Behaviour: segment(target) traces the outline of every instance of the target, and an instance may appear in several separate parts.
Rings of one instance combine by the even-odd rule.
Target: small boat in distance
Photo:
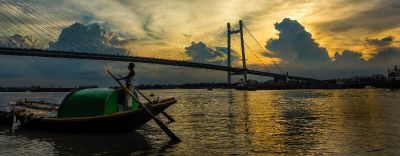
[[[376,88],[370,85],[367,85],[363,87],[366,89],[371,89]]]
[[[238,83],[235,85],[235,89],[238,90],[254,91],[258,90],[257,89],[257,82],[253,80],[244,81],[243,79],[240,79]]]
[[[15,115],[17,120],[21,123],[21,128],[49,131],[71,132],[84,133],[112,133],[133,131],[151,120],[152,118],[144,108],[139,106],[134,102],[132,102],[132,110],[119,112],[118,109],[119,97],[122,90],[118,89],[100,88],[92,88],[88,89],[83,89],[72,92],[65,97],[60,105],[41,102],[37,102],[22,100],[10,104],[11,113]],[[173,98],[168,98],[145,104],[151,108],[153,114],[157,115],[178,101]]]
[[[256,91],[257,89],[254,85],[250,84],[248,84],[240,83],[236,85],[235,88],[237,90],[241,90],[252,91]]]

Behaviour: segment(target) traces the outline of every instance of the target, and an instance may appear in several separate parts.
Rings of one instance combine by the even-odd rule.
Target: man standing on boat
[[[135,73],[134,69],[135,65],[134,63],[130,63],[128,67],[129,71],[129,73],[126,77],[122,77],[119,79],[117,80],[125,80],[126,84],[126,88],[132,92],[135,93],[137,92],[134,92],[135,78]],[[120,111],[129,110],[131,109],[132,99],[132,97],[128,94],[130,93],[124,92],[124,95],[122,99],[122,108],[123,109],[119,108]]]

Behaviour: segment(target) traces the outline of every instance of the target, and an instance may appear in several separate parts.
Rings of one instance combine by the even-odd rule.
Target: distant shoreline
[[[364,88],[368,89],[373,88],[392,89],[391,85],[381,85],[377,86],[365,85],[340,86],[332,86],[322,85],[314,86],[294,85],[296,84],[288,85],[282,85],[260,84],[248,85],[255,90],[284,90],[307,89],[325,89],[329,90],[334,89],[364,89]],[[137,86],[137,89],[142,90],[148,90],[159,89],[157,90],[166,89],[210,89],[208,90],[217,89],[235,89],[236,84],[218,83],[196,83],[192,84],[172,85],[141,85]],[[60,87],[40,87],[36,86],[34,87],[0,87],[0,92],[70,92],[78,89],[85,88],[97,88],[97,86],[86,86],[72,87],[74,88],[68,87],[64,88]],[[118,88],[116,87],[108,87],[111,88]]]

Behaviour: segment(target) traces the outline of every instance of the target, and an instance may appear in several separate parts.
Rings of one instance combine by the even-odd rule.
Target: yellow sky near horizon
[[[182,34],[194,35],[217,29],[224,28],[227,22],[236,23],[239,19],[243,19],[246,25],[252,32],[264,47],[267,40],[271,38],[277,38],[277,32],[274,28],[274,24],[285,18],[296,20],[303,25],[321,47],[326,48],[331,58],[335,52],[341,52],[344,50],[350,50],[362,53],[365,59],[371,58],[371,55],[377,52],[378,48],[371,46],[365,44],[366,39],[380,39],[389,36],[395,37],[394,47],[400,45],[397,39],[400,34],[400,28],[379,28],[379,18],[384,18],[385,12],[385,7],[390,8],[395,2],[392,3],[375,0],[371,1],[355,1],[351,2],[343,0],[323,1],[316,1],[312,0],[302,1],[274,1],[266,2],[262,1],[227,1],[215,2],[215,5],[210,6],[209,2],[195,1],[191,4],[186,2],[178,1],[174,1],[166,6],[157,6],[157,11],[149,11],[154,15],[155,21],[152,25],[155,35],[160,34],[160,39],[150,39],[150,41],[137,41],[126,47],[136,51],[145,47],[152,47],[153,51],[158,46],[157,42],[161,41],[173,47],[181,47],[186,44],[190,45],[191,41],[187,40]],[[249,63],[254,63],[258,62],[248,54]],[[390,22],[396,22],[397,17],[391,21],[383,20],[383,24],[390,24]],[[370,20],[362,15],[371,12]],[[194,5],[199,10],[202,14],[192,10]],[[263,61],[270,62],[270,58],[262,57]],[[148,45],[152,40],[155,44],[153,47]],[[357,24],[356,18],[359,18],[361,24]],[[335,25],[344,27],[335,29]],[[164,27],[165,30],[157,32]],[[175,6],[173,2],[180,4]],[[166,19],[173,19],[167,22]],[[175,18],[170,16],[175,14]],[[378,23],[376,26],[372,23]],[[209,12],[202,12],[205,10]]]
[[[265,46],[267,41],[272,38],[277,38],[278,31],[274,28],[274,24],[281,22],[285,17],[298,21],[312,36],[321,47],[326,48],[329,56],[333,57],[336,52],[340,53],[345,50],[357,51],[363,54],[363,58],[368,59],[384,47],[368,44],[366,39],[377,40],[390,36],[395,39],[389,46],[399,47],[400,27],[400,2],[396,0],[350,0],[268,0],[222,0],[218,1],[208,0],[156,0],[142,1],[120,0],[90,0],[86,1],[76,0],[62,1],[56,0],[45,3],[49,6],[86,23],[105,23],[109,25],[112,31],[118,33],[125,41],[123,47],[129,50],[133,55],[152,56],[161,56],[169,58],[187,59],[183,49],[194,41],[202,41],[211,46],[226,46],[226,36],[219,36],[213,32],[226,32],[226,23],[229,22],[236,26],[238,20],[242,19],[261,45]],[[257,56],[247,53],[248,64],[259,64],[259,58],[267,64],[271,64],[271,59],[261,55]],[[246,41],[255,52],[263,51],[258,44],[250,40],[248,34],[245,34]]]
[[[276,73],[282,73],[273,65],[273,60],[286,72],[292,75],[325,79],[340,78],[358,75],[368,75],[386,72],[387,67],[398,64],[400,56],[400,0],[267,0],[148,0],[144,1],[136,0],[43,0],[27,1],[21,5],[12,0],[0,3],[0,16],[0,43],[9,47],[38,48],[42,49],[110,54],[117,54],[126,55],[120,45],[130,51],[131,55],[180,60],[187,60],[224,65],[225,61],[222,48],[215,47],[226,47],[226,25],[229,21],[235,30],[239,20],[243,20],[245,25],[251,32],[259,43],[253,41],[249,33],[245,32],[246,52],[248,68],[263,71],[267,70]],[[217,74],[226,75],[225,73],[175,67],[143,64],[140,72],[148,76],[142,80],[153,79],[147,82],[157,82],[162,79],[167,84],[171,80],[181,83],[184,78],[188,82],[201,82],[203,78],[209,78],[210,81],[223,79]],[[79,63],[65,61],[44,63],[37,61],[26,62],[25,60],[11,59],[5,57],[1,63],[6,67],[3,73],[20,69],[33,70],[37,76],[52,67],[51,63],[58,63],[65,69],[77,69],[76,75],[90,72],[99,77],[105,76],[91,71],[105,64],[92,64],[87,59]],[[185,53],[185,48],[190,46],[194,42],[203,42],[214,50],[215,55],[208,53],[203,61],[200,55],[204,50],[194,50],[195,54]],[[234,35],[232,44],[236,59],[232,64],[236,67],[241,67],[239,37]],[[275,58],[272,59],[262,54],[268,41],[272,41],[269,47]],[[35,18],[28,12],[36,9],[39,18]],[[360,52],[363,58],[373,60],[367,62],[360,59]],[[334,58],[336,52],[341,53],[345,51],[344,55],[338,55]],[[186,73],[187,78],[182,77],[186,71],[195,71]],[[51,68],[54,72],[65,71]],[[51,10],[54,10],[60,14],[52,14]],[[119,35],[119,40],[115,39],[115,34]],[[33,40],[40,44],[32,44]],[[266,69],[260,67],[267,64]],[[51,77],[43,78],[43,82]],[[107,29],[101,29],[100,25]],[[332,60],[327,57],[326,52]],[[53,76],[59,74],[49,74]]]

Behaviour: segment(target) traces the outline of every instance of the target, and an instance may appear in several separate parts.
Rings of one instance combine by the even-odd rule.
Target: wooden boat
[[[12,112],[15,112],[16,119],[21,123],[22,128],[50,131],[52,131],[86,133],[112,133],[133,131],[146,123],[152,119],[150,115],[146,112],[144,108],[139,107],[129,111],[118,112],[116,106],[117,95],[119,91],[110,89],[88,89],[75,92],[73,92],[66,96],[60,106],[58,105],[40,102],[24,101],[20,101],[10,104]],[[152,104],[148,103],[147,104],[155,115],[157,115],[176,102],[175,98],[162,99],[164,100],[154,101]],[[93,102],[104,102],[103,104],[93,105]],[[75,102],[80,98],[86,103]],[[101,108],[92,108],[87,106],[101,106]],[[95,92],[98,96],[93,96]],[[103,95],[108,95],[104,97],[99,97]],[[103,111],[95,111],[99,109]],[[87,99],[82,99],[83,96]]]

